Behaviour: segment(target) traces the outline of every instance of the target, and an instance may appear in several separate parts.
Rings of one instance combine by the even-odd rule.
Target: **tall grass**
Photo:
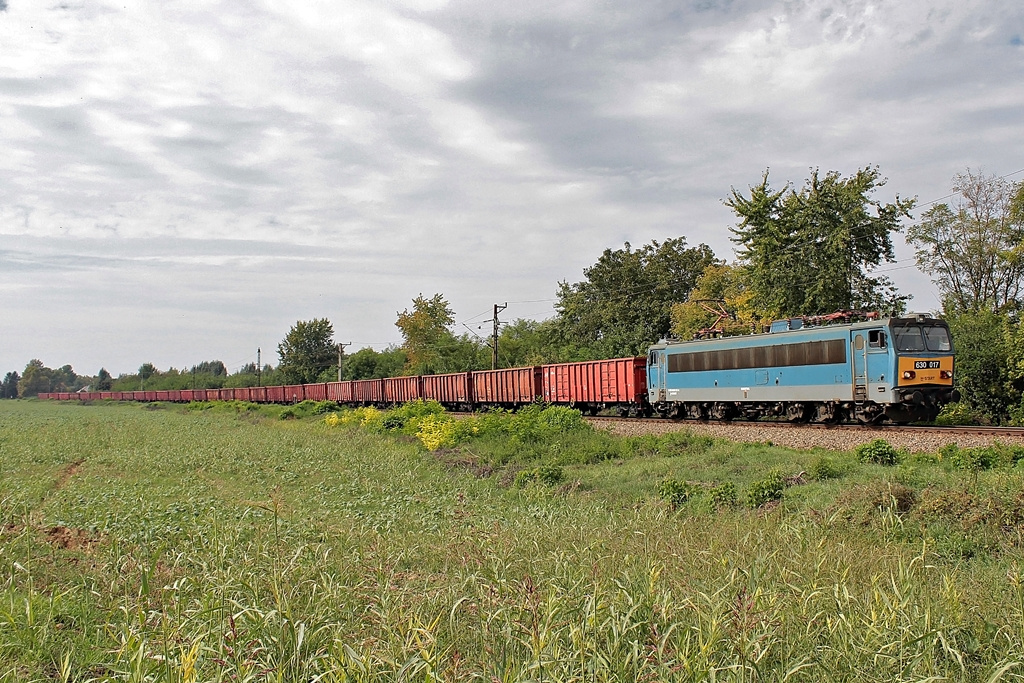
[[[417,443],[308,421],[252,420],[242,415],[0,402],[0,500],[4,500],[0,558],[0,680],[227,681],[707,681],[805,681],[1016,680],[1024,671],[1024,580],[1012,542],[966,559],[939,552],[923,518],[881,504],[853,522],[852,511],[867,495],[824,507],[857,476],[872,482],[885,467],[857,464],[850,453],[828,456],[854,469],[839,477],[786,489],[787,502],[773,510],[703,507],[695,500],[673,512],[655,491],[666,473],[687,481],[755,481],[790,458],[789,471],[822,454],[796,454],[760,445],[709,444],[668,454],[649,447],[628,458],[567,466],[571,476],[591,483],[576,488],[504,487],[498,474],[482,478],[426,451]],[[919,475],[922,487],[975,476],[935,466]],[[628,480],[646,467],[657,472],[628,490],[611,485],[613,473]],[[998,476],[1012,489],[1015,471],[980,474],[981,492]]]

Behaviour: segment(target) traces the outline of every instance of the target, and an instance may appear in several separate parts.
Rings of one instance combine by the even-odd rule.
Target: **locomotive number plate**
[[[914,361],[914,369],[936,369],[940,368],[941,363],[937,360],[932,361]]]

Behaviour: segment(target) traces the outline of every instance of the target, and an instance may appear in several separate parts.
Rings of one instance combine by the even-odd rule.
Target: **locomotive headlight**
[[[940,377],[941,379],[945,379],[947,380],[952,378],[952,372],[947,370],[941,370],[940,373]]]
[[[903,379],[907,379],[908,380],[913,379],[916,377],[916,373],[912,370],[908,370],[903,372]]]

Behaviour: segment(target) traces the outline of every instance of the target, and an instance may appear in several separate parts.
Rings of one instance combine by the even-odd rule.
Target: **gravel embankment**
[[[793,426],[770,426],[755,424],[711,424],[695,422],[684,422],[618,421],[594,419],[594,427],[607,429],[613,433],[628,436],[684,430],[738,442],[766,442],[798,449],[810,449],[817,447],[833,450],[847,450],[881,437],[898,448],[905,448],[913,452],[934,452],[947,443],[954,443],[963,448],[991,445],[995,440],[1005,444],[1024,445],[1024,437],[981,434],[952,434],[886,429],[874,429],[855,427],[812,428]]]

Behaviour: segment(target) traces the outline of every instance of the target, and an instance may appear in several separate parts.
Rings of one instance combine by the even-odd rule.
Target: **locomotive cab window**
[[[908,326],[895,327],[893,331],[895,337],[897,350],[903,352],[917,352],[925,350],[924,338],[920,327],[915,325],[906,325]]]
[[[951,351],[952,347],[950,338],[947,329],[943,327],[933,326],[924,328],[925,340],[930,351],[942,352]]]
[[[869,333],[869,341],[868,345],[872,348],[885,349],[887,344],[885,331],[880,330],[871,330]]]

